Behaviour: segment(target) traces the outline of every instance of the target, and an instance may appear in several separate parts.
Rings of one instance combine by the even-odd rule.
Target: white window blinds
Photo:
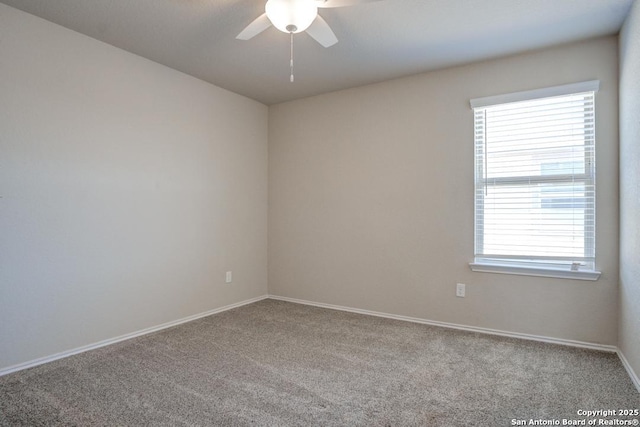
[[[597,81],[581,84],[473,101],[475,121],[475,262],[520,266],[577,270],[595,270],[595,121],[594,100]]]

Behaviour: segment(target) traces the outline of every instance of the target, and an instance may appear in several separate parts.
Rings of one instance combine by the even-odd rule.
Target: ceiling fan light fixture
[[[315,0],[268,0],[265,6],[265,11],[267,16],[273,25],[279,30],[286,33],[298,33],[304,31],[310,26],[317,16],[317,6]]]

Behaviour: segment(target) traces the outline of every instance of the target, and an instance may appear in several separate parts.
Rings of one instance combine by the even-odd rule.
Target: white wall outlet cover
[[[232,271],[228,271],[226,272],[225,281],[227,283],[231,283],[232,281]]]
[[[456,286],[456,296],[459,297],[465,297],[466,285],[461,283],[458,283]]]

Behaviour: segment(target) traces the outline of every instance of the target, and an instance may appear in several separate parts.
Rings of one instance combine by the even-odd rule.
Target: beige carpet
[[[102,425],[107,426],[511,426],[512,420],[595,419],[578,415],[577,410],[620,409],[640,409],[640,397],[615,354],[463,332],[271,300],[266,300],[169,329],[9,375],[0,378],[0,426]]]

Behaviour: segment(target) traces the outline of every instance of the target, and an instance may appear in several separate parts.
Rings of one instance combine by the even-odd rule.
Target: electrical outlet
[[[232,281],[232,271],[227,271],[226,274],[225,279],[225,283],[231,283]]]
[[[466,285],[461,283],[458,283],[456,286],[456,296],[459,297],[465,297]]]

